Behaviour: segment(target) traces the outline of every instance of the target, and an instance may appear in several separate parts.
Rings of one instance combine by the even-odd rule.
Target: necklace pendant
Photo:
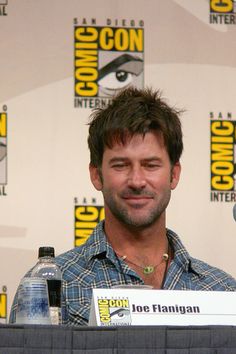
[[[152,266],[147,266],[143,268],[143,273],[146,275],[148,275],[154,272],[154,267]]]

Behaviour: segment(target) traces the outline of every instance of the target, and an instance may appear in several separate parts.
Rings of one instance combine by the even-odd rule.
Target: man
[[[104,194],[105,220],[98,225],[86,243],[57,257],[57,262],[62,270],[64,283],[63,288],[63,320],[65,324],[84,325],[88,323],[92,292],[92,288],[108,288],[120,284],[147,284],[156,289],[200,290],[211,290],[234,291],[236,287],[236,281],[226,273],[205,263],[190,257],[177,235],[166,227],[166,209],[170,200],[171,192],[178,184],[181,170],[180,159],[183,150],[181,126],[177,111],[166,104],[161,98],[158,92],[129,88],[119,94],[107,108],[94,110],[90,124],[88,142],[91,158],[89,167],[91,180],[95,188]]]

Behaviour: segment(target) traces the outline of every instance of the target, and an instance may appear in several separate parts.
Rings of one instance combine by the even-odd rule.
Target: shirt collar
[[[167,229],[167,237],[171,246],[174,251],[174,262],[176,263],[187,272],[191,272],[191,271],[199,275],[199,271],[197,265],[195,265],[194,259],[191,257],[176,233],[169,229]]]
[[[111,246],[107,240],[104,230],[104,220],[98,224],[89,238],[87,244],[87,248],[86,255],[89,260],[103,255],[111,260],[116,263],[116,259],[115,254]],[[198,267],[195,265],[194,261],[184,246],[177,234],[171,230],[167,228],[167,237],[172,248],[174,252],[174,262],[176,263],[187,272],[192,271],[199,275]]]
[[[88,260],[101,256],[103,254],[108,258],[114,261],[115,259],[115,255],[113,250],[111,246],[107,240],[104,230],[104,220],[98,224],[89,238],[87,244],[87,250],[86,255],[88,258]]]

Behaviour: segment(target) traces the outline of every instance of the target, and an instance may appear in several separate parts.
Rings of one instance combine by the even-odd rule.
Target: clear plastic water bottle
[[[47,280],[43,278],[28,276],[22,279],[18,288],[17,293],[17,303],[15,323],[19,324],[51,324],[51,321],[49,307],[49,300],[48,293]]]
[[[55,252],[53,247],[40,247],[38,253],[38,258],[39,258],[38,262],[33,269],[31,275],[33,277],[43,278],[47,280],[49,300],[49,309],[50,313],[51,323],[56,325],[61,324],[61,297],[62,277],[60,269],[55,262]]]

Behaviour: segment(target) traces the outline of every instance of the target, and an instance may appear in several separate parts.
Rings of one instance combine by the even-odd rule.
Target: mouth
[[[154,199],[150,196],[148,196],[140,195],[141,196],[129,195],[131,196],[127,195],[129,196],[125,196],[121,197],[124,199],[133,200],[145,200]]]
[[[154,198],[154,193],[150,192],[152,191],[136,190],[126,190],[122,192],[121,193],[121,197],[125,199],[150,199]]]
[[[153,199],[153,196],[148,194],[140,194],[138,195],[134,194],[130,193],[132,194],[124,193],[126,194],[122,195],[122,199],[126,201],[125,202],[132,206],[141,207],[146,205],[149,201]]]

